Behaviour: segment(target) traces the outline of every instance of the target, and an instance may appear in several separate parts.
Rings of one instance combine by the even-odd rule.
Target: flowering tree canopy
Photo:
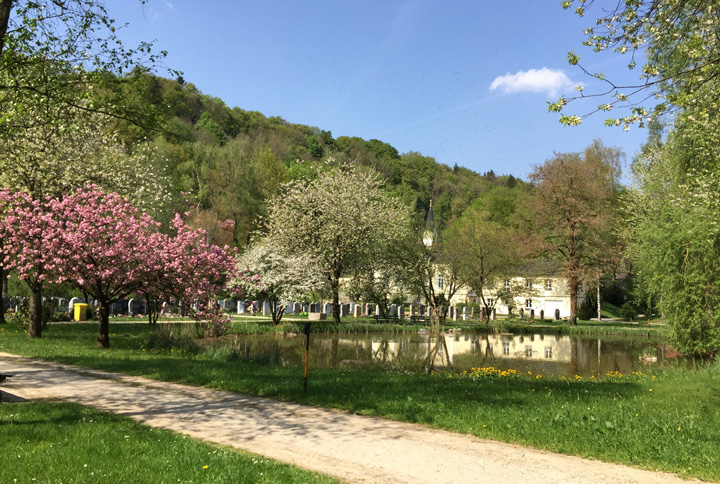
[[[170,200],[168,178],[163,175],[157,153],[148,143],[140,144],[134,153],[129,153],[116,136],[110,132],[109,117],[97,114],[89,114],[77,108],[67,113],[66,125],[59,127],[52,124],[32,125],[5,140],[3,153],[0,157],[0,186],[7,186],[14,190],[27,192],[39,199],[47,196],[56,198],[89,184],[101,185],[106,191],[112,191],[128,197],[135,206],[144,211],[161,210]],[[29,112],[26,116],[34,118],[34,112]]]
[[[382,189],[382,181],[375,171],[362,171],[354,166],[330,168],[311,181],[295,180],[285,186],[284,193],[271,202],[268,211],[268,224],[273,240],[290,253],[300,254],[305,253],[317,262],[330,284],[333,297],[333,309],[335,322],[340,322],[339,292],[342,277],[370,260],[389,243],[398,238],[406,229],[408,222],[408,211],[399,201],[387,195]]]
[[[241,288],[246,296],[252,299],[264,300],[270,302],[273,321],[276,325],[280,322],[284,309],[279,303],[289,300],[302,300],[327,285],[327,279],[316,262],[306,254],[289,254],[281,247],[273,243],[272,239],[266,238],[257,242],[246,252],[239,257],[237,262],[238,276],[230,282],[228,286]]]
[[[203,231],[190,229],[177,215],[173,222],[174,237],[159,232],[160,225],[148,215],[140,212],[124,198],[115,193],[107,193],[96,186],[91,186],[59,199],[47,199],[39,201],[22,192],[12,195],[6,190],[2,192],[4,217],[0,234],[6,242],[6,266],[16,269],[21,277],[40,287],[45,282],[69,282],[98,300],[100,322],[98,346],[109,347],[108,317],[110,304],[135,292],[142,292],[182,298],[185,302],[199,300],[205,303],[196,316],[208,316],[207,302],[224,284],[226,275],[234,270],[234,258],[224,249],[208,244]]]
[[[38,200],[23,192],[12,193],[7,188],[0,191],[0,240],[2,240],[2,248],[0,262],[4,269],[14,269],[19,273],[19,278],[27,283],[31,293],[29,309],[30,315],[28,330],[28,337],[40,337],[42,332],[42,316],[41,312],[42,288],[46,283],[54,281],[57,265],[56,257],[59,240],[53,235],[57,232],[59,221],[49,209],[47,201]]]

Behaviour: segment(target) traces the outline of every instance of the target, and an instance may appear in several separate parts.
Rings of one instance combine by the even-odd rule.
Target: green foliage
[[[324,157],[324,150],[322,146],[314,135],[309,135],[306,139],[305,145],[310,155],[314,158],[318,159]]]
[[[586,298],[578,308],[577,313],[577,318],[581,320],[589,320],[593,318],[597,317],[597,309],[596,302],[590,298]],[[552,315],[545,315],[548,317],[552,317]]]
[[[217,123],[210,117],[209,112],[205,111],[202,114],[196,125],[197,128],[206,132],[210,134],[215,137],[220,145],[224,145],[226,142],[226,138],[225,134]]]
[[[636,316],[636,310],[630,302],[626,302],[621,305],[620,311],[620,316],[627,320],[633,320]]]

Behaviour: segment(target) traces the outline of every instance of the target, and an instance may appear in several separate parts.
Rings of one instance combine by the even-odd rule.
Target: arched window
[[[443,289],[444,287],[444,278],[443,274],[439,274],[437,278],[437,285],[439,289]]]

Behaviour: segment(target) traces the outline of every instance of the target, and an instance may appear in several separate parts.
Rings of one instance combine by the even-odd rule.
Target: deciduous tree
[[[490,214],[484,211],[470,208],[447,229],[445,236],[457,250],[459,261],[459,276],[465,285],[475,292],[484,308],[485,322],[489,321],[490,315],[496,304],[503,297],[509,297],[511,291],[505,287],[505,282],[518,274],[526,259],[526,254],[521,250],[529,240],[522,240],[513,228],[507,225],[504,226],[489,220]]]
[[[296,180],[286,185],[284,192],[270,203],[267,226],[274,241],[291,253],[307,253],[317,262],[327,278],[333,297],[333,314],[335,322],[340,323],[339,295],[343,278],[370,261],[383,247],[397,239],[404,230],[408,219],[407,210],[399,202],[384,193],[381,180],[375,172],[351,166],[331,168],[312,181]]]
[[[286,308],[280,303],[291,300],[306,300],[312,293],[320,290],[327,285],[327,278],[314,259],[306,254],[300,253],[290,254],[283,248],[274,243],[269,237],[256,241],[237,261],[237,268],[238,276],[228,283],[230,288],[237,287],[249,298],[266,301],[270,303],[272,318],[275,325],[279,324]]]
[[[535,185],[535,198],[533,205],[536,226],[540,232],[542,239],[539,250],[558,258],[563,264],[563,269],[570,295],[570,324],[576,324],[576,319],[579,285],[592,267],[597,267],[598,253],[610,249],[598,244],[603,240],[602,232],[612,230],[612,222],[614,215],[613,204],[617,196],[621,151],[603,146],[601,142],[596,141],[582,153],[557,154],[542,165],[535,166],[529,178]]]

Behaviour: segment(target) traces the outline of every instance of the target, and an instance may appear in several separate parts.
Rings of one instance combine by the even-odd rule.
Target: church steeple
[[[432,204],[433,203],[431,198],[429,208],[427,213],[426,220],[425,229],[423,235],[423,242],[426,247],[431,247],[437,238],[437,232],[435,224]]]

